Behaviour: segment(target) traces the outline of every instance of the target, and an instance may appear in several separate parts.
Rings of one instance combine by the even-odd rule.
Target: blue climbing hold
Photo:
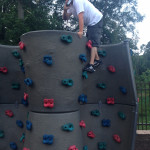
[[[82,73],[82,77],[86,79],[88,78],[87,71],[83,71]]]
[[[20,66],[22,72],[25,73],[25,69],[24,66]]]
[[[43,62],[47,64],[48,65],[52,65],[52,57],[48,55],[45,55],[43,58]]]
[[[43,135],[43,144],[50,144],[50,146],[53,142],[53,140],[54,136],[52,135],[45,135],[47,134]]]
[[[78,98],[78,102],[81,103],[79,102],[86,103],[87,103],[87,96],[83,94],[81,94]]]
[[[111,123],[112,122],[108,119],[103,119],[102,122],[102,126],[105,127],[110,127]]]
[[[88,150],[88,146],[85,145],[83,148],[83,150]]]
[[[14,150],[17,150],[17,146],[15,142],[11,142],[10,144],[10,148]]]
[[[26,122],[26,126],[27,130],[31,130],[32,128],[32,124],[28,119]]]
[[[61,40],[67,43],[72,43],[72,36],[68,35],[62,35],[61,38]]]
[[[33,81],[29,78],[26,78],[24,81],[27,86],[32,86],[33,85]]]
[[[63,81],[62,79],[62,84],[66,86],[70,86],[69,87],[73,86],[73,80],[71,79],[64,79]]]
[[[127,89],[124,87],[120,86],[120,90],[123,94],[127,94]]]
[[[17,120],[16,123],[18,126],[18,127],[23,128],[23,122],[21,120]]]
[[[64,125],[63,124],[62,129],[65,131],[73,131],[74,129],[74,127],[72,123],[69,123]]]
[[[107,146],[105,142],[99,142],[98,145],[98,149],[101,150],[106,150],[106,146]]]
[[[85,55],[84,54],[80,54],[79,57],[79,59],[83,62],[87,62],[87,59]]]
[[[28,106],[28,100],[24,100],[24,98],[22,98],[22,101],[21,101],[24,106]]]

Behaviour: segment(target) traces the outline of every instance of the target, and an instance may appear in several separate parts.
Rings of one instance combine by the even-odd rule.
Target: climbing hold
[[[68,35],[62,35],[61,38],[61,40],[67,43],[72,43],[72,36]]]
[[[23,150],[31,150],[28,148],[24,147]]]
[[[17,146],[15,142],[11,142],[10,144],[10,148],[14,150],[17,150]]]
[[[98,149],[101,150],[106,150],[106,143],[104,142],[99,142],[98,145]]]
[[[27,100],[28,96],[28,94],[24,92],[24,100]]]
[[[120,90],[123,94],[127,94],[127,89],[124,87],[120,86]]]
[[[86,126],[85,122],[82,120],[81,120],[79,124],[81,128],[82,127],[85,128]]]
[[[113,105],[115,102],[114,103],[114,98],[110,97],[111,98],[107,98],[107,104],[109,104]]]
[[[26,122],[26,126],[27,130],[31,130],[32,128],[32,123],[31,122],[27,120]]]
[[[95,138],[95,133],[94,135],[93,131],[89,131],[87,134],[87,136],[91,138]]]
[[[102,50],[98,50],[98,55],[104,57],[105,57],[107,53],[105,52],[107,51]]]
[[[20,139],[20,142],[24,142],[25,138],[25,133],[23,133]]]
[[[110,65],[109,67],[108,65],[108,71],[110,71],[112,73],[116,72],[116,70],[114,66]]]
[[[74,145],[73,145],[69,147],[68,150],[78,150],[78,148]]]
[[[48,55],[45,55],[43,58],[43,62],[47,64],[48,65],[52,65],[52,57]]]
[[[106,88],[106,84],[104,83],[98,83],[97,86],[98,88],[105,89]]]
[[[88,78],[87,71],[83,71],[82,73],[82,77],[86,79]]]
[[[53,108],[54,106],[54,99],[44,99],[44,107],[46,107]]]
[[[26,78],[24,81],[27,86],[32,86],[33,82],[30,78]]]
[[[25,73],[25,69],[24,66],[22,66],[20,67],[22,72]]]
[[[73,80],[71,79],[64,79],[63,81],[62,79],[62,84],[68,86],[73,86]]]
[[[83,150],[88,150],[88,146],[85,145],[83,148]]]
[[[122,142],[121,141],[120,137],[118,136],[120,135],[114,134],[113,137],[114,140],[118,143]]]
[[[8,71],[6,67],[0,67],[0,72],[5,73],[9,72]]]
[[[12,117],[13,117],[14,114],[13,113],[11,110],[6,110],[5,113],[7,116]]]
[[[20,41],[19,44],[20,49],[23,50],[25,49],[25,44],[24,43]]]
[[[99,116],[100,114],[99,110],[93,110],[92,112],[91,110],[91,115],[95,116]]]
[[[88,49],[92,49],[92,41],[90,39],[86,44],[86,46]]]
[[[126,115],[122,112],[118,112],[118,116],[123,120],[125,120],[126,119]]]
[[[81,54],[80,53],[79,58],[82,62],[87,62],[87,58],[86,58],[85,54]]]
[[[47,134],[43,135],[43,144],[49,144],[49,145],[53,144],[53,140],[54,136],[52,135],[45,135]]]
[[[18,127],[23,128],[23,122],[21,120],[17,120],[16,123],[18,126]]]
[[[20,89],[20,84],[18,83],[12,83],[12,89],[18,89],[16,90]]]
[[[19,65],[21,68],[24,64],[22,59],[19,59]]]
[[[87,104],[87,96],[83,94],[81,94],[78,98],[78,102],[81,103],[85,104],[86,102]]]
[[[0,138],[4,138],[4,131],[0,130]]]
[[[74,127],[72,123],[67,123],[69,124],[66,124],[62,126],[62,130],[66,131],[70,131],[70,132],[74,130]]]
[[[111,123],[112,122],[108,119],[103,119],[102,122],[102,126],[105,127],[110,127]]]
[[[20,58],[20,55],[18,51],[17,50],[13,50],[15,51],[12,51],[13,56],[17,58]]]
[[[28,100],[25,100],[23,97],[21,102],[24,106],[28,106]]]

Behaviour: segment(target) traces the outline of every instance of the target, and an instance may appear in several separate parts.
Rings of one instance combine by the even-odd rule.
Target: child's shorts
[[[90,26],[87,27],[87,31],[86,35],[89,41],[90,39],[92,42],[92,47],[99,47],[100,45],[100,40],[102,32],[103,21],[103,17],[96,25]]]

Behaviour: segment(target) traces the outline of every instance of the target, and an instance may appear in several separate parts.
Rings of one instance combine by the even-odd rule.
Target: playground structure
[[[102,45],[99,50],[99,54],[103,62],[101,66],[97,68],[95,73],[90,74],[82,71],[83,66],[89,61],[91,51],[86,48],[87,39],[84,37],[81,39],[74,33],[62,31],[36,31],[27,33],[21,36],[21,41],[20,46],[6,46],[0,45],[0,65],[1,69],[0,76],[0,142],[0,150],[9,150],[14,148],[27,150],[44,150],[48,149],[57,150],[95,150],[93,149],[108,150],[134,150],[137,114],[137,99],[128,42],[126,41],[118,44],[110,45]],[[80,59],[81,54],[87,58],[87,62]],[[13,115],[9,116],[8,110],[12,111]],[[65,41],[67,37],[69,37],[69,41]],[[17,121],[21,121],[20,125]]]

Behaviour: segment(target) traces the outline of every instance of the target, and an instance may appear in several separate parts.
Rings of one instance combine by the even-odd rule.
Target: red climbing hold
[[[24,100],[27,100],[28,96],[28,94],[24,92]]]
[[[82,127],[85,128],[86,126],[85,122],[82,120],[81,120],[79,124],[81,128]]]
[[[25,46],[26,45],[22,42],[19,42],[19,46],[21,50],[24,50]]]
[[[78,150],[78,148],[74,145],[73,145],[69,147],[68,150]]]
[[[89,131],[87,135],[87,136],[91,138],[95,138],[95,134],[91,131]]]
[[[117,71],[116,70],[114,66],[110,65],[109,67],[108,65],[108,70],[113,73]]]
[[[7,116],[12,117],[13,117],[13,112],[10,110],[6,110],[5,113]]]
[[[0,67],[0,72],[7,73],[8,71],[6,67]]]
[[[92,49],[92,41],[90,39],[86,44],[86,45],[88,49]]]
[[[23,150],[31,150],[28,148],[24,147]]]
[[[107,104],[114,104],[115,102],[114,103],[114,98],[107,98]]]
[[[44,99],[44,107],[46,107],[53,108],[54,106],[54,99]]]
[[[114,140],[118,143],[122,142],[121,141],[120,137],[118,136],[120,135],[114,134],[113,137]]]

